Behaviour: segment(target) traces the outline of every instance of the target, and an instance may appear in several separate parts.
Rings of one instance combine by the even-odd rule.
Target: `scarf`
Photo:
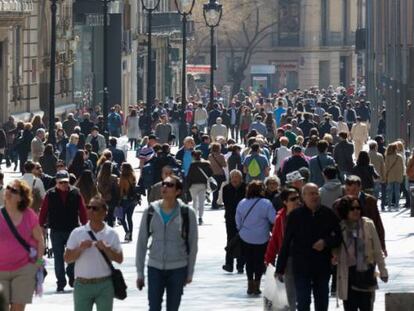
[[[366,271],[368,268],[365,258],[366,258],[365,253],[365,246],[362,219],[355,223],[345,222],[345,241],[347,249],[353,246],[355,255],[356,263],[356,271]]]

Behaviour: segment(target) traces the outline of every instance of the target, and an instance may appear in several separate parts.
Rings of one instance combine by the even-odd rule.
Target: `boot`
[[[253,293],[256,295],[260,295],[262,293],[260,289],[260,285],[261,281],[259,280],[257,281],[252,281],[254,282],[253,289]]]
[[[252,280],[248,280],[248,285],[247,294],[249,295],[253,295],[254,293],[254,281]]]

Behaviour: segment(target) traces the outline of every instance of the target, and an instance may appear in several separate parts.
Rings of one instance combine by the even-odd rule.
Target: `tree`
[[[264,0],[227,0],[223,2],[223,14],[221,23],[217,32],[217,38],[220,50],[229,54],[230,68],[229,74],[233,77],[232,82],[232,90],[233,94],[237,93],[246,77],[245,71],[248,69],[252,58],[257,52],[259,47],[273,32],[274,27],[277,25],[278,19],[275,13],[274,1]],[[193,16],[195,24],[195,41],[190,55],[193,57],[197,56],[209,47],[209,33],[208,29],[205,25],[202,12],[202,7],[197,6]]]

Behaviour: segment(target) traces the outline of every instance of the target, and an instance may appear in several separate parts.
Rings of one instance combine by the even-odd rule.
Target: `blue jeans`
[[[54,258],[54,264],[55,274],[57,281],[57,287],[63,289],[67,283],[65,275],[65,272],[69,278],[69,280],[74,280],[74,263],[68,265],[65,271],[65,267],[64,258],[63,258],[65,247],[71,232],[51,230],[50,236],[51,240]]]
[[[163,297],[165,289],[167,293],[167,311],[178,311],[180,304],[183,291],[187,277],[187,267],[169,270],[161,270],[148,266],[148,289],[149,311],[161,311]]]
[[[330,273],[322,273],[310,276],[294,275],[294,279],[296,291],[297,311],[310,311],[311,299],[311,294],[313,290],[314,303],[315,305],[315,311],[327,311],[329,303],[329,285]]]
[[[381,209],[384,210],[386,205],[387,193],[387,183],[375,182],[374,187],[374,196],[378,199],[381,197]],[[381,196],[380,195],[381,192]]]
[[[133,229],[133,221],[132,219],[134,211],[136,205],[135,201],[129,200],[123,200],[125,199],[121,200],[121,205],[123,212],[123,216],[121,220],[122,225],[124,229],[125,233],[131,233],[132,235]]]
[[[397,208],[399,207],[400,191],[400,183],[396,182],[392,182],[387,184],[387,191],[388,205],[389,207],[393,206],[393,201],[394,203]]]

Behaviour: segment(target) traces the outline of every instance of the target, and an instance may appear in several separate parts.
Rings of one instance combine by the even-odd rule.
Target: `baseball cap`
[[[292,152],[302,152],[303,151],[302,147],[298,145],[294,145],[292,148]]]
[[[158,137],[154,134],[150,134],[148,137],[148,139],[153,139],[158,140]]]
[[[296,181],[302,180],[304,179],[300,173],[299,171],[294,171],[286,175],[286,183],[292,183]]]
[[[57,182],[62,181],[64,181],[69,182],[70,178],[69,173],[65,170],[61,170],[57,172],[56,176],[56,180]]]

